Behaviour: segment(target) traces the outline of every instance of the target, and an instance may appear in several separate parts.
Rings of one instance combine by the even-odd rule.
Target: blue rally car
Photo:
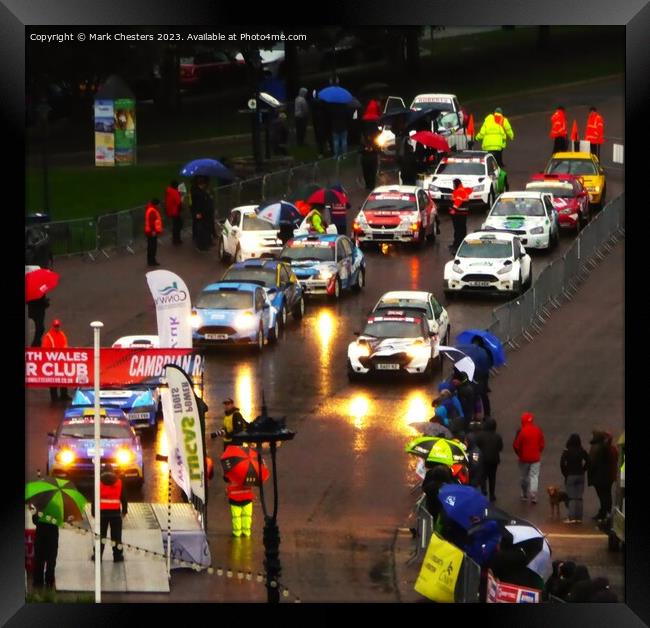
[[[277,310],[280,326],[284,327],[290,312],[294,320],[299,320],[303,317],[305,309],[303,290],[290,265],[284,262],[273,259],[262,259],[251,259],[233,264],[222,277],[222,282],[239,282],[243,281],[258,284],[263,286],[273,306]]]
[[[327,295],[334,299],[339,299],[342,289],[351,289],[360,290],[365,286],[366,266],[364,255],[351,239],[344,235],[330,234],[300,236],[288,241],[281,253],[281,260],[289,262],[306,295]]]
[[[123,410],[131,424],[136,428],[147,428],[155,432],[160,405],[158,389],[154,389],[141,386],[134,386],[117,389],[106,389],[100,390],[100,404],[107,406],[115,406]],[[84,406],[94,406],[95,400],[94,389],[78,389],[73,396],[71,407]]]
[[[52,476],[72,479],[77,481],[92,480],[94,472],[94,407],[68,407],[55,433],[48,433],[48,451],[47,474]],[[100,463],[112,463],[123,479],[141,487],[144,480],[143,456],[140,440],[122,410],[118,408],[100,408]]]
[[[198,297],[192,313],[193,344],[202,346],[244,344],[252,345],[261,352],[266,342],[276,342],[279,336],[279,321],[276,310],[273,306],[264,288],[260,285],[249,282],[226,281],[210,284],[204,288]]]

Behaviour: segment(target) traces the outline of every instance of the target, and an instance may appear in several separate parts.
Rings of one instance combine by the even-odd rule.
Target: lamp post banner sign
[[[188,476],[192,494],[205,504],[205,469],[204,438],[198,408],[192,383],[186,373],[178,367],[173,365],[166,365],[165,370],[165,375],[167,382],[169,399],[166,408],[163,401],[163,409],[165,426],[170,419],[173,421],[175,438],[175,451],[169,446],[169,455],[170,461],[176,450],[184,472]]]
[[[190,294],[184,281],[173,272],[165,270],[155,270],[147,273],[146,277],[156,308],[158,331],[160,342],[160,347],[181,348],[192,348],[192,331],[190,322],[191,312],[191,305]]]

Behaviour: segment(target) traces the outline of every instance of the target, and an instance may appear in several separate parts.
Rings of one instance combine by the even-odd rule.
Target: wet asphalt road
[[[396,289],[430,290],[448,309],[453,336],[466,327],[483,327],[491,321],[491,310],[504,300],[469,297],[446,303],[442,290],[442,274],[452,233],[448,215],[442,214],[442,236],[421,250],[393,247],[367,251],[367,284],[361,294],[345,294],[337,304],[320,298],[309,301],[303,322],[290,321],[277,346],[267,346],[261,356],[245,351],[210,351],[207,358],[204,396],[209,406],[207,432],[221,427],[221,400],[232,395],[247,419],[260,413],[262,387],[270,415],[287,417],[287,424],[298,433],[294,441],[283,445],[278,452],[278,479],[280,486],[279,522],[282,535],[283,583],[303,599],[313,601],[395,601],[390,549],[397,527],[404,525],[415,498],[409,491],[415,480],[415,460],[402,453],[405,442],[417,434],[408,423],[429,419],[432,393],[440,375],[431,382],[386,380],[350,385],[346,373],[347,346],[382,293]],[[72,259],[56,262],[63,279],[53,295],[46,323],[59,316],[73,346],[92,346],[89,321],[103,319],[102,345],[110,345],[119,335],[156,332],[155,314],[146,283],[145,251],[138,249],[135,256],[122,255],[94,262]],[[569,122],[575,115],[583,126],[588,105],[594,102],[605,117],[607,136],[623,137],[623,79],[566,88],[562,94],[523,97],[522,111],[510,116],[517,137],[504,154],[511,190],[521,188],[531,173],[542,169],[550,152],[551,140],[547,137],[549,112],[539,103],[565,101]],[[253,539],[233,541],[229,535],[229,514],[218,469],[210,488],[209,536],[214,564],[255,572],[262,570],[261,507],[256,500]],[[126,596],[123,600],[265,600],[265,589],[253,582],[234,582],[224,587],[223,579],[190,573],[174,576],[171,596]],[[47,431],[56,428],[62,409],[50,405],[47,389],[27,392],[26,471],[29,476],[45,464]],[[188,241],[176,249],[163,240],[158,253],[163,266],[183,276],[194,298],[205,284],[219,278],[226,267],[215,261],[213,254],[194,251]],[[141,495],[132,494],[134,501],[167,501],[167,465],[154,459],[163,449],[160,428],[157,435],[144,439],[147,480]],[[557,461],[567,434],[560,418],[549,417],[544,431],[557,434],[547,455]],[[553,254],[533,253],[535,276],[570,245],[573,236],[565,236]],[[623,174],[619,166],[607,169],[610,200],[623,191]],[[517,487],[513,477],[503,482],[499,495],[502,505],[515,502]],[[221,442],[207,440],[208,453],[216,460],[222,450]],[[355,210],[364,199],[364,190],[349,187]],[[477,212],[470,219],[469,230],[479,227],[484,214]],[[544,397],[537,398],[540,408],[527,408],[543,413]],[[501,419],[500,408],[493,403],[495,417]],[[508,458],[510,434],[504,433]],[[492,383],[496,399],[500,379]],[[485,112],[476,107],[477,119]],[[543,381],[534,390],[544,390]]]

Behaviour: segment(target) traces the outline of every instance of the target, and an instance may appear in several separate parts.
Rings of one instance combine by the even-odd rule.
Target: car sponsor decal
[[[335,246],[335,242],[331,241],[293,241],[289,246],[289,248],[303,248],[318,247],[322,248],[333,247]]]
[[[509,229],[517,230],[522,228],[525,222],[525,217],[512,217],[504,220],[504,228]]]
[[[386,193],[372,194],[370,195],[369,200],[401,200],[415,202],[415,195],[413,194],[395,192],[391,193],[387,192]]]

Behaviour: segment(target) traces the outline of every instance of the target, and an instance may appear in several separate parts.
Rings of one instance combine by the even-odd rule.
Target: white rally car
[[[429,292],[407,290],[409,291],[393,291],[384,293],[372,310],[375,315],[390,310],[405,308],[418,310],[424,315],[428,323],[429,331],[435,333],[441,345],[449,345],[450,330],[449,317],[445,308],[438,302],[433,294]]]
[[[222,225],[221,232],[217,237],[217,257],[222,260],[229,259],[236,262],[251,258],[258,258],[265,254],[275,255],[281,251],[282,243],[278,236],[278,229],[270,222],[258,217],[255,210],[259,205],[247,205],[234,208]]]
[[[533,270],[531,258],[526,252],[518,236],[509,233],[492,231],[478,231],[466,236],[457,251],[454,259],[445,265],[444,274],[444,292],[449,297],[460,292],[483,292],[520,294],[529,288],[532,283]]]
[[[421,311],[403,308],[372,313],[369,317],[364,329],[357,340],[349,344],[347,366],[348,378],[353,381],[361,376],[383,372],[415,374],[431,377],[434,373],[434,363],[441,364],[438,348],[439,344],[438,335],[430,331],[425,317]]]
[[[500,195],[490,210],[481,229],[486,231],[492,229],[505,230],[518,236],[523,244],[528,248],[543,249],[553,249],[559,241],[559,217],[557,211],[554,207],[552,194],[538,191],[512,191]]]
[[[460,179],[463,186],[473,189],[467,206],[471,208],[476,206],[489,209],[497,196],[508,189],[507,173],[497,163],[493,155],[485,151],[459,151],[448,157],[443,157],[433,174],[425,176],[417,182],[428,191],[439,207],[448,207],[452,205],[453,179]]]

